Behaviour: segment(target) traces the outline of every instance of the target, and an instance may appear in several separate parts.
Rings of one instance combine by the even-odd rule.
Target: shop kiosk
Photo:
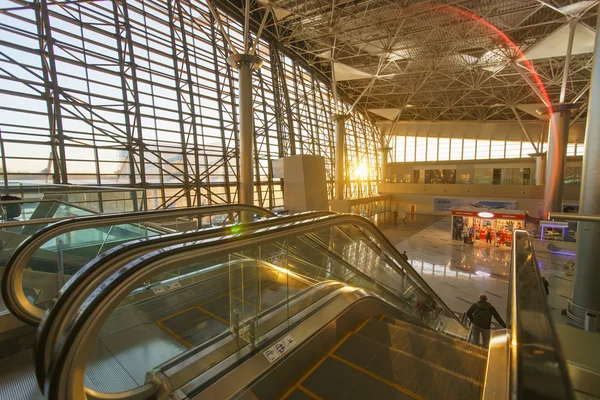
[[[470,244],[477,242],[510,247],[512,243],[512,234],[515,229],[525,229],[526,211],[515,210],[474,208],[452,209],[452,239],[464,241],[465,243]]]

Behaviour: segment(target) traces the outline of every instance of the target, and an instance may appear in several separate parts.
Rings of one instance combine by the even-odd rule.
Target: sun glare
[[[359,163],[361,164],[357,165],[355,172],[355,174],[359,179],[363,179],[367,177],[368,173],[368,169],[366,164],[364,163]]]

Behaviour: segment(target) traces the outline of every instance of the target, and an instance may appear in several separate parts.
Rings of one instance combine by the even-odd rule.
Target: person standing
[[[492,243],[492,236],[491,231],[492,230],[488,229],[486,231],[486,244],[488,243]]]
[[[545,292],[548,297],[549,293],[549,281],[544,277],[541,278],[542,280]]]
[[[479,301],[473,304],[472,305],[467,312],[467,316],[472,323],[471,328],[473,344],[481,346],[485,348],[489,347],[491,320],[493,316],[502,327],[506,328],[506,324],[499,315],[495,308],[487,301],[487,296],[484,294],[479,294]]]
[[[401,255],[401,256],[404,260],[408,261],[408,257],[406,251],[402,251],[404,252]]]
[[[404,225],[406,225],[407,219],[407,214],[405,210],[402,210],[401,217]]]

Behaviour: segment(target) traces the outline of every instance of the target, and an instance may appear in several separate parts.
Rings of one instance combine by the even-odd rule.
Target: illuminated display
[[[487,212],[481,212],[477,214],[477,215],[482,218],[493,218],[494,216],[494,214]]]

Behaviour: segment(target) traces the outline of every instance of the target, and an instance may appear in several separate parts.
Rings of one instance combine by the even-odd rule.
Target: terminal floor
[[[416,214],[408,217],[405,225],[400,221],[395,226],[390,217],[373,219],[400,252],[406,251],[411,265],[424,277],[427,282],[450,307],[454,311],[465,312],[471,304],[477,300],[479,294],[485,294],[501,315],[505,315],[507,302],[508,276],[511,255],[509,247],[497,247],[478,240],[474,246],[451,240],[451,218],[438,216]],[[550,253],[547,241],[534,240],[534,247],[542,275],[546,277],[550,284],[549,303],[555,322],[575,325],[570,319],[560,313],[567,307],[567,300],[572,291],[573,277],[568,275],[564,264],[574,260],[574,256]]]
[[[206,301],[177,308],[160,318],[156,318],[161,312],[155,312],[161,309],[169,310],[172,306],[171,302],[160,297],[153,301],[151,307],[134,306],[124,312],[125,316],[143,321],[144,323],[134,323],[129,327],[104,336],[100,336],[96,343],[95,350],[86,368],[86,386],[101,392],[116,392],[133,389],[144,384],[146,379],[146,373],[190,348],[203,343],[229,329],[230,319],[230,307],[241,311],[249,318],[256,314],[257,295],[256,286],[246,283],[243,295],[240,288],[229,295],[229,287],[223,287],[216,291],[215,295]],[[281,303],[288,296],[297,293],[301,282],[296,282],[293,287],[263,278],[260,294],[260,303],[263,310]],[[123,319],[117,315],[114,315],[116,321]],[[192,290],[187,294],[192,295]]]
[[[485,293],[502,316],[506,311],[508,283],[506,277],[510,253],[507,248],[498,248],[481,244],[470,246],[450,240],[450,217],[419,215],[410,216],[405,225],[400,221],[394,226],[391,217],[384,218],[380,215],[373,219],[399,251],[406,251],[410,262],[447,304],[455,311],[464,312],[480,293]],[[574,324],[565,316],[561,315],[561,310],[565,308],[572,289],[572,278],[564,267],[565,262],[575,260],[572,256],[551,254],[547,248],[547,242],[534,241],[537,258],[543,274],[550,282],[549,303],[557,323]],[[137,355],[148,357],[157,354],[156,349],[151,343],[161,342],[163,351],[161,357],[169,358],[186,350],[190,343],[200,339],[184,333],[185,329],[169,332],[169,328],[179,324],[175,314],[161,321],[138,326],[132,336],[147,339],[148,346],[137,347],[135,354],[125,352],[121,361],[127,364],[129,357],[133,363]],[[0,398],[5,398],[2,393],[18,394],[14,399],[37,399],[41,397],[34,381],[23,382],[34,377],[30,351],[3,359],[0,365]],[[127,344],[119,334],[114,341],[108,340],[96,350],[93,359],[98,361],[112,358],[113,344],[119,348],[126,348]],[[122,375],[128,382],[116,380],[114,388],[134,387],[143,381],[145,370],[140,369],[138,376]],[[150,367],[160,364],[160,360],[147,359],[144,365]],[[187,311],[204,317],[201,312],[203,305]],[[224,322],[214,318],[208,319],[220,328]],[[88,370],[87,382],[93,386],[93,374]],[[107,383],[98,370],[97,382]],[[105,368],[103,372],[113,372]]]

